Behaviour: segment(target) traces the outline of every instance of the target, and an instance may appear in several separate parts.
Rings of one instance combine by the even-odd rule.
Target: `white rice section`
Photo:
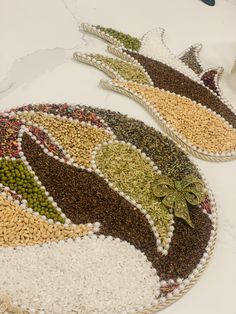
[[[16,303],[30,309],[30,313],[46,313],[51,314],[84,313],[111,314],[128,313],[143,306],[149,305],[159,294],[159,279],[151,265],[146,259],[145,255],[126,242],[109,237],[105,238],[93,236],[91,239],[87,237],[79,239],[47,244],[41,246],[19,247],[15,250],[11,248],[0,248],[0,293],[8,294]]]

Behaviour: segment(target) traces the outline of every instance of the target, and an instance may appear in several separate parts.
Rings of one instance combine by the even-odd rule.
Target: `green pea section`
[[[64,220],[55,208],[47,198],[44,192],[36,182],[35,183],[34,177],[27,168],[23,161],[19,160],[10,160],[0,159],[0,181],[3,185],[8,187],[12,190],[16,191],[17,194],[21,194],[24,199],[27,200],[27,206],[40,213],[40,215],[45,215],[48,219],[52,219],[56,221],[64,222]]]
[[[167,208],[166,208],[161,204],[153,193],[152,186],[155,180],[156,175],[153,170],[149,162],[143,158],[141,154],[136,150],[134,150],[125,144],[118,143],[114,143],[109,145],[103,146],[99,149],[96,155],[96,165],[107,179],[116,187],[133,198],[136,202],[141,204],[143,208],[145,208],[154,222],[160,236],[162,243],[165,244],[168,237],[168,231],[171,219],[171,216]]]
[[[139,39],[131,36],[128,34],[123,33],[115,30],[111,28],[106,28],[99,25],[96,25],[98,26],[94,26],[99,30],[102,31],[116,39],[123,44],[125,48],[132,50],[139,51],[140,47],[141,47],[141,43]]]
[[[150,85],[150,82],[146,74],[140,69],[136,66],[120,60],[108,57],[107,57],[97,54],[93,55],[92,56],[92,57],[108,66],[117,72],[123,79],[134,82],[142,84]]]

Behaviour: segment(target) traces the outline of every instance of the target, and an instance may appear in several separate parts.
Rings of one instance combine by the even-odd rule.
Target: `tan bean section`
[[[64,149],[66,149],[71,156],[75,159],[77,163],[86,166],[90,166],[91,157],[91,153],[95,146],[104,142],[112,139],[112,136],[105,131],[104,129],[100,128],[99,129],[88,125],[83,125],[76,121],[71,121],[51,116],[47,116],[41,113],[33,113],[32,112],[20,114],[24,119],[40,125],[47,129]]]
[[[64,225],[49,224],[48,222],[43,220],[39,217],[36,217],[19,206],[8,200],[0,194],[0,246],[8,246],[29,245],[40,244],[49,242],[62,240],[70,238],[78,238],[76,237],[87,235],[90,230],[91,232],[93,227],[89,227],[84,225],[72,226],[65,227]]]
[[[191,143],[199,148],[204,149],[210,152],[217,153],[217,152],[222,153],[228,151],[232,151],[236,149],[236,132],[220,119],[203,107],[194,103],[189,99],[183,97],[179,97],[173,94],[154,88],[131,83],[119,82],[120,87],[128,88],[142,96],[154,107],[155,107],[165,120],[169,123],[181,134],[186,138],[191,141]],[[113,81],[117,83],[119,81]]]

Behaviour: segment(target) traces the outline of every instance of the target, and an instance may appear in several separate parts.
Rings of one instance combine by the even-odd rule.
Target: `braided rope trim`
[[[209,263],[210,260],[213,254],[216,240],[217,236],[217,229],[214,237],[212,246],[205,264],[204,264],[203,268],[199,271],[198,275],[195,276],[188,285],[186,285],[184,289],[175,296],[172,297],[163,303],[157,305],[150,308],[148,308],[140,312],[136,312],[136,314],[150,314],[158,312],[164,308],[165,308],[171,305],[177,301],[191,289],[196,283],[199,279]]]
[[[99,38],[103,39],[116,47],[116,48],[128,50],[132,52],[132,50],[126,49],[122,43],[115,38],[110,35],[109,35],[104,32],[97,29],[96,28],[96,27],[86,23],[81,23],[80,28],[90,34],[97,36]],[[203,86],[211,92],[211,93],[219,98],[234,114],[236,114],[236,110],[235,109],[232,105],[224,96],[219,85],[219,81],[221,76],[223,72],[223,68],[219,67],[217,70],[221,69],[220,72],[215,80],[216,85],[220,94],[221,95],[218,95],[209,88],[205,86],[203,82],[199,79],[198,83]],[[108,45],[108,51],[121,58],[125,59],[130,62],[134,63],[134,60],[125,56],[121,53],[118,55],[115,50],[116,49],[112,49],[112,47]],[[196,52],[196,56],[197,60],[202,68],[203,68],[203,66],[199,57],[199,52],[202,48],[202,44],[195,44],[197,45],[193,45],[186,49],[183,53],[187,51],[192,47],[194,47],[198,46],[199,49]],[[185,63],[180,60],[181,55],[177,56],[176,56],[170,51],[171,54],[180,61],[186,66],[188,67]],[[205,70],[200,74],[202,75],[206,70]],[[166,47],[164,40],[163,43]],[[133,51],[136,52],[138,51]],[[222,161],[224,160],[219,160]]]
[[[215,161],[219,162],[224,161],[228,161],[235,160],[236,157],[232,155],[230,156],[214,156],[202,153],[201,153],[185,143],[173,132],[166,125],[166,123],[157,118],[156,114],[153,112],[152,108],[149,107],[146,102],[139,97],[134,95],[120,87],[113,85],[107,81],[101,80],[101,81],[100,85],[105,88],[119,93],[126,96],[135,101],[139,103],[147,109],[158,123],[165,133],[184,149],[185,152],[189,153],[198,158],[208,161]]]
[[[194,277],[188,285],[176,295],[174,295],[170,298],[164,302],[154,306],[147,308],[140,312],[135,312],[135,314],[153,314],[171,305],[177,301],[191,289],[199,279],[209,263],[212,256],[214,252],[215,243],[217,238],[218,223],[217,222],[217,209],[215,204],[214,207],[216,215],[214,223],[215,223],[215,232],[213,237],[212,244],[208,253],[208,256],[203,266],[199,271],[197,275],[194,276]],[[17,310],[16,314],[29,314],[31,313],[27,310],[23,310],[19,307]],[[104,86],[112,90],[111,86],[112,87],[115,87],[110,85],[108,85],[106,80],[105,82],[101,81]],[[216,205],[214,197],[211,193],[211,199]],[[80,105],[81,108],[86,108],[86,106]],[[18,106],[14,108],[16,109],[22,106]],[[184,151],[186,150],[182,147],[180,148]],[[56,103],[51,103],[50,102],[46,104],[54,104]],[[205,178],[202,179],[207,183]],[[125,92],[121,89],[121,93]],[[68,105],[76,105],[71,103]],[[5,295],[0,294],[0,297]],[[126,95],[130,97],[130,94],[126,93],[129,95]],[[104,122],[99,116],[100,115],[97,116]],[[195,164],[193,160],[189,159],[194,163]],[[61,103],[57,103],[55,104],[59,104]],[[11,108],[9,112],[12,110]],[[163,124],[163,128],[165,127]]]

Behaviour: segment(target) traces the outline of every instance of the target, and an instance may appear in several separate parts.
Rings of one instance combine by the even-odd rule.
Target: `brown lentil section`
[[[75,223],[80,224],[100,222],[101,226],[100,232],[105,235],[110,235],[126,241],[132,244],[138,249],[146,253],[148,256],[155,255],[156,251],[156,240],[149,224],[144,215],[116,192],[112,190],[104,180],[94,173],[90,173],[62,163],[45,154],[39,146],[26,134],[23,135],[22,148],[28,161],[46,189],[62,209],[65,214],[69,218]]]
[[[125,52],[136,59],[145,69],[151,78],[155,86],[161,89],[164,89],[189,98],[211,109],[222,116],[226,120],[236,129],[236,117],[234,113],[216,96],[211,93],[208,89],[192,80],[188,77],[174,69],[158,61],[149,58],[134,52],[132,52],[125,50]]]
[[[165,280],[180,277],[184,278],[188,276],[196,266],[203,254],[209,239],[211,227],[211,223],[207,215],[203,214],[198,207],[190,209],[190,216],[195,225],[194,229],[190,228],[186,223],[179,219],[175,218],[175,228],[170,249],[169,254],[165,257],[157,253],[156,242],[149,225],[143,215],[128,202],[108,186],[103,179],[99,177],[95,174],[80,170],[60,162],[45,154],[37,144],[26,134],[23,135],[22,147],[25,155],[30,164],[46,188],[68,217],[73,221],[77,223],[83,223],[99,221],[101,224],[101,233],[105,235],[110,235],[127,241],[146,254],[147,258],[157,270],[160,277]],[[143,123],[133,119],[128,119],[124,116],[113,112],[100,109],[95,110],[108,124],[118,126],[117,133],[113,127],[113,131],[125,141],[125,131],[133,135],[131,140],[140,139],[143,146],[150,146],[149,142],[145,143],[145,137],[150,133],[145,130],[150,130],[152,135],[149,140],[155,140],[155,145],[150,149],[150,153],[156,156],[158,143],[162,152],[172,155],[173,159],[167,161],[167,165],[175,164],[179,161],[183,163],[181,171],[178,167],[171,168],[176,177],[182,177],[182,170],[188,173],[198,173],[196,169],[184,154],[176,148],[173,142],[167,139],[154,129],[146,126]],[[162,169],[168,169],[163,166],[165,162],[163,159],[162,164]],[[167,151],[168,143],[172,149]],[[161,157],[157,153],[157,159]]]
[[[199,262],[203,254],[209,240],[212,227],[211,222],[207,215],[203,213],[200,209],[196,207],[192,207],[189,211],[191,219],[194,223],[195,227],[190,229],[185,222],[181,219],[175,218],[175,228],[170,247],[169,251],[167,256],[163,256],[158,255],[158,257],[155,261],[154,264],[158,270],[159,277],[164,280],[173,278],[186,278],[193,270]]]

